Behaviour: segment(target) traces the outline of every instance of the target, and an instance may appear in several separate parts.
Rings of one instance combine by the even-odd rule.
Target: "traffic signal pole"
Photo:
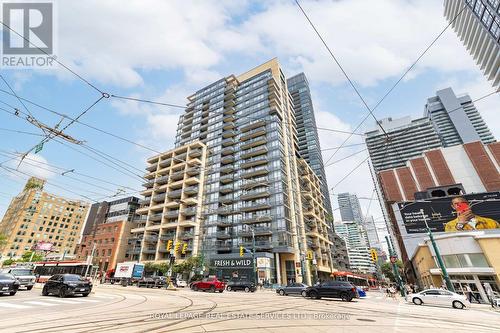
[[[394,275],[397,283],[400,289],[401,296],[404,297],[406,296],[406,291],[403,285],[403,282],[399,273],[399,270],[397,266],[397,256],[393,248],[392,247],[390,242],[388,236],[385,236],[389,251],[391,264],[392,264],[393,272]]]
[[[429,237],[435,253],[437,260],[447,287],[449,291],[455,292],[454,287],[449,276],[446,268],[443,261],[438,247],[436,242],[435,241],[431,230],[429,226],[428,227],[427,219],[425,213],[423,209],[420,209],[420,211],[424,220]]]

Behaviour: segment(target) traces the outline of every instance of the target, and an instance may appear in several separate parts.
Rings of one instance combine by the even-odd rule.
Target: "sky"
[[[151,100],[185,106],[187,96],[224,76],[240,74],[276,56],[287,77],[304,71],[310,83],[318,127],[352,132],[366,115],[367,111],[293,1],[153,1],[85,1],[56,2],[55,39],[57,59],[101,91],[111,94]],[[41,131],[25,119],[0,111],[0,161],[13,172],[0,170],[0,217],[4,213],[12,197],[20,192],[29,174],[48,179],[47,191],[86,201],[139,191],[146,158],[173,147],[178,118],[183,109],[105,97],[81,117],[80,121],[92,127],[74,123],[64,131],[77,140],[84,141],[85,146],[49,141],[38,154],[30,154],[21,164],[14,154],[28,151],[41,140]],[[443,2],[435,0],[380,0],[376,2],[367,0],[311,1],[302,0],[301,4],[370,107],[374,106],[447,24],[443,16]],[[450,27],[436,43],[374,112],[376,118],[409,116],[421,118],[427,98],[440,89],[452,87],[456,94],[469,93],[473,100],[494,90]],[[50,69],[0,69],[5,81],[0,81],[0,108],[10,110],[7,103],[33,115],[37,120],[51,126],[68,124],[68,120],[51,113],[47,109],[74,117],[101,97],[99,92],[61,66]],[[378,201],[372,201],[373,183],[367,164],[361,162],[368,156],[363,145],[342,148],[332,157],[334,150],[347,138],[346,134],[320,130],[319,135],[324,161],[329,161],[325,171],[331,192],[335,218],[339,219],[336,193],[349,192],[359,195],[364,214],[373,215],[378,225],[384,225]],[[499,94],[475,103],[495,136],[500,136]],[[356,132],[362,133],[375,127],[371,116]],[[363,136],[353,135],[345,145],[363,143]],[[9,93],[11,88],[19,96],[37,104],[21,103]],[[102,130],[123,137],[137,145],[104,134]],[[341,184],[341,179],[361,163]],[[9,132],[5,129],[32,133]]]

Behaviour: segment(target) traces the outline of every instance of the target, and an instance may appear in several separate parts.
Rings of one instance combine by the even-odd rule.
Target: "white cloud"
[[[55,175],[58,171],[58,170],[47,165],[47,160],[42,156],[38,154],[28,154],[22,161],[20,156],[6,163],[6,165],[12,172],[7,173],[13,179],[20,179],[24,180],[28,177],[32,176],[47,180]],[[13,171],[15,170],[20,172]]]

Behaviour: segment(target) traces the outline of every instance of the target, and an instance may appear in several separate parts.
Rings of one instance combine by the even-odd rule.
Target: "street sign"
[[[35,146],[35,150],[34,153],[36,154],[42,150],[43,148],[43,142],[39,143],[39,144]]]

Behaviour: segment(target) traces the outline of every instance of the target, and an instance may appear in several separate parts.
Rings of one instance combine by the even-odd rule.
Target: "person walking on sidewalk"
[[[494,292],[490,284],[489,283],[485,283],[484,286],[485,291],[492,308],[495,308],[494,299]]]
[[[466,285],[465,289],[465,293],[470,303],[472,303],[472,298],[474,298],[477,303],[480,304],[479,300],[477,299],[469,285]]]

